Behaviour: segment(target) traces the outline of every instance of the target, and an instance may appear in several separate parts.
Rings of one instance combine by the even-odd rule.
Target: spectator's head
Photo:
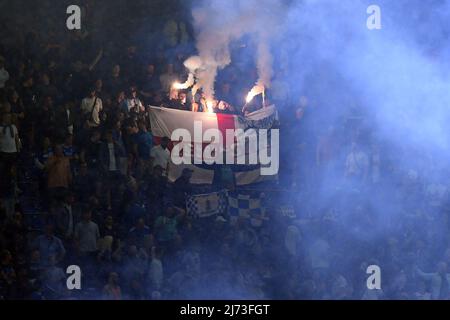
[[[42,84],[46,86],[50,85],[50,78],[48,74],[47,73],[43,73],[41,76],[41,80]]]
[[[32,87],[34,83],[34,79],[32,74],[31,73],[27,75],[23,78],[22,85],[25,87]]]
[[[67,110],[69,110],[74,107],[74,102],[72,101],[66,101],[64,104],[64,108]]]
[[[129,45],[127,48],[127,52],[128,56],[134,56],[137,50],[137,46],[133,44]]]
[[[108,215],[105,219],[105,224],[108,226],[112,226],[114,222],[113,221],[113,217],[110,215]]]
[[[118,121],[123,122],[125,119],[125,113],[123,112],[119,112],[117,116]]]
[[[8,250],[3,250],[1,253],[1,262],[3,265],[7,265],[11,264],[12,260],[12,256],[10,251]]]
[[[53,236],[54,234],[54,226],[55,228],[53,221],[48,221],[45,226],[45,235],[49,237]]]
[[[2,117],[2,121],[3,125],[8,126],[12,124],[12,117],[11,113],[7,112],[9,113],[4,113]]]
[[[150,63],[147,66],[147,74],[149,75],[153,75],[155,71],[155,68],[154,64]]]
[[[121,69],[119,64],[117,64],[113,66],[112,73],[115,76],[119,76],[120,74]]]
[[[46,151],[51,147],[51,141],[49,137],[44,137],[42,141],[43,150]]]
[[[221,89],[221,93],[224,94],[229,94],[231,90],[231,86],[230,83],[226,82],[224,82],[223,84],[222,82]]]
[[[94,98],[96,95],[96,89],[97,88],[93,87],[89,89],[88,95],[90,98]]]
[[[54,149],[54,153],[56,157],[64,157],[63,146],[58,144],[59,145],[56,145]]]
[[[143,243],[142,248],[147,251],[145,252],[150,252],[150,251],[154,244],[154,239],[153,235],[149,234],[150,235],[145,235],[143,239]]]
[[[111,285],[115,286],[118,285],[119,281],[119,277],[117,273],[115,272],[111,272],[109,275],[108,280],[108,284]]]
[[[107,130],[105,133],[105,138],[106,142],[111,143],[113,143],[113,134],[112,130]]]
[[[167,64],[166,68],[166,72],[169,74],[173,74],[174,72],[174,65],[172,63],[168,63],[170,64]]]
[[[53,105],[53,99],[52,97],[48,95],[49,96],[45,96],[43,101],[43,105],[45,108],[50,109]]]
[[[165,150],[168,147],[170,140],[168,137],[163,137],[161,140],[161,148],[162,146]]]
[[[221,101],[217,104],[217,108],[222,111],[224,110],[228,110],[228,108],[229,108],[227,103],[223,101]]]
[[[172,207],[168,207],[165,212],[166,217],[171,218],[175,217],[176,212],[174,208]]]
[[[77,73],[81,72],[83,69],[83,63],[79,60],[77,60],[73,65],[73,70]]]
[[[309,102],[307,97],[302,95],[299,99],[299,107],[302,108],[306,108],[308,106],[308,102]]]
[[[91,209],[94,208],[99,208],[100,202],[98,198],[94,195],[90,197],[89,198],[89,206]]]
[[[155,92],[153,99],[153,103],[156,105],[160,105],[161,104],[163,100],[163,96],[160,91],[156,91],[158,92]]]
[[[83,209],[82,215],[82,219],[84,222],[88,222],[91,221],[92,215],[92,210],[90,206],[85,206]]]
[[[331,290],[332,292],[332,297],[335,298],[341,299],[345,297],[348,292],[349,288],[348,286],[348,282],[342,275],[338,275],[333,281]]]
[[[51,59],[48,64],[48,70],[55,70],[57,66],[57,62],[53,59]]]
[[[186,92],[182,91],[180,91],[178,95],[178,97],[179,101],[183,104],[185,104],[187,100],[187,96]]]
[[[9,102],[15,104],[19,100],[19,96],[16,90],[11,90],[8,95],[8,98]]]
[[[137,90],[136,86],[131,86],[129,90],[129,96],[132,98],[136,98],[137,96]]]
[[[36,263],[40,262],[41,257],[40,252],[38,249],[35,249],[31,251],[30,258],[30,262],[32,263]]]
[[[136,228],[141,229],[143,229],[145,226],[145,222],[144,218],[140,217],[142,218],[137,219],[136,224]]]
[[[103,82],[102,79],[97,79],[95,82],[95,86],[96,90],[101,91],[103,86]]]
[[[118,92],[116,97],[118,102],[120,103],[120,102],[124,101],[126,96],[125,97],[125,93],[124,91],[120,91]]]
[[[151,295],[151,299],[154,300],[161,300],[162,297],[160,292],[158,291],[153,291]]]
[[[137,246],[133,245],[130,245],[128,248],[128,255],[131,257],[133,257],[137,255],[138,254],[138,250]]]

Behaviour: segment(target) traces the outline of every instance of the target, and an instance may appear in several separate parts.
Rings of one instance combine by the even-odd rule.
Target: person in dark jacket
[[[105,132],[105,142],[102,143],[100,147],[99,158],[99,168],[103,178],[103,186],[104,184],[107,199],[108,209],[109,211],[111,208],[111,187],[117,185],[121,178],[121,158],[125,157],[125,151],[122,145],[113,139],[112,129]]]
[[[190,168],[187,168],[183,169],[182,174],[174,183],[173,189],[174,197],[174,202],[175,206],[182,208],[185,208],[185,199],[186,195],[191,193],[192,191],[192,185],[190,181],[190,180],[192,176],[193,170],[189,169]]]

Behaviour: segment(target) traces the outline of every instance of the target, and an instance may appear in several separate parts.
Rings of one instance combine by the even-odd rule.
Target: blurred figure
[[[59,238],[54,235],[55,223],[49,220],[45,225],[44,234],[37,237],[32,244],[32,248],[38,250],[39,252],[41,267],[45,267],[49,266],[50,262],[50,257],[54,257],[54,262],[59,263],[64,259],[66,252],[65,248],[62,242]]]
[[[163,170],[163,174],[164,176],[168,176],[169,163],[170,159],[170,152],[168,149],[168,147],[170,140],[168,137],[163,137],[160,144],[156,146],[154,146],[151,150],[150,156],[151,158],[152,168],[153,168],[158,165],[159,166],[164,169]]]
[[[145,108],[143,104],[136,94],[138,94],[137,89],[136,87],[132,86],[130,89],[128,97],[126,100],[126,110],[122,110],[127,114],[131,112],[131,113],[135,113],[137,114],[145,112]]]
[[[192,189],[193,187],[190,181],[192,177],[192,175],[194,171],[192,169],[186,168],[184,168],[181,175],[175,182],[174,181],[173,188],[174,204],[180,208],[185,208],[186,204],[186,196],[192,193]]]
[[[145,121],[139,121],[138,125],[139,131],[133,135],[134,145],[134,149],[133,151],[138,162],[137,167],[137,176],[142,177],[146,171],[150,168],[151,151],[153,147],[153,136],[148,130]]]
[[[83,99],[81,105],[81,112],[83,113],[84,117],[89,124],[90,127],[98,127],[101,121],[100,116],[100,112],[103,110],[102,101],[97,95],[95,88],[91,88],[88,96]]]
[[[0,180],[0,196],[2,200],[2,205],[6,212],[7,217],[11,217],[14,212],[14,200],[16,192],[16,183],[15,178],[16,174],[17,158],[21,148],[21,143],[18,131],[16,127],[12,122],[10,113],[5,113],[2,117],[2,122],[0,126],[0,173],[2,178]]]
[[[63,150],[63,146],[57,145],[54,150],[54,154],[50,156],[47,162],[46,166],[48,174],[48,181],[47,186],[50,199],[53,199],[57,196],[63,193],[67,192],[72,181],[72,176],[70,162],[69,158],[65,157]]]
[[[100,238],[100,234],[99,229],[97,224],[91,220],[92,216],[92,210],[88,207],[84,207],[82,214],[82,220],[76,224],[74,232],[75,245],[76,249],[82,260],[84,266],[90,269],[97,256],[98,251],[97,242]],[[86,273],[90,273],[88,272],[85,270]]]
[[[10,76],[8,72],[5,68],[5,58],[2,56],[0,56],[0,94],[5,87],[6,82],[9,80]]]
[[[174,72],[174,68],[173,64],[167,64],[166,67],[166,72],[161,75],[160,77],[160,81],[161,89],[165,92],[169,93],[171,88],[172,88],[174,81],[175,83],[178,79],[178,75]]]
[[[107,284],[103,287],[103,299],[106,300],[122,300],[122,295],[121,288],[119,284],[119,277],[117,273],[113,272],[112,271],[109,275]]]
[[[139,87],[141,89],[139,93],[144,97],[145,103],[146,105],[150,104],[151,105],[155,105],[155,97],[156,93],[161,89],[161,85],[158,77],[155,72],[155,68],[154,64],[150,63],[146,65],[145,70],[141,78]]]
[[[450,298],[449,293],[450,274],[447,269],[447,264],[444,262],[439,262],[436,267],[436,272],[428,273],[424,272],[417,267],[415,269],[417,276],[418,276],[429,283],[431,287],[431,300],[446,300]]]
[[[345,172],[345,177],[352,180],[357,181],[364,182],[367,180],[369,171],[369,160],[366,153],[363,152],[360,147],[356,142],[353,142],[351,146],[351,150],[346,159]]]

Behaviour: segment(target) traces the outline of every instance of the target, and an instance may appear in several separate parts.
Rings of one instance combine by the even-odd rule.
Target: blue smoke
[[[297,136],[289,127],[281,143],[287,149],[294,149],[299,140],[310,140],[309,153],[314,153],[318,141],[317,136],[329,134],[337,140],[336,155],[326,169],[314,169],[314,159],[304,160],[315,156],[289,150],[284,154],[285,168],[294,178],[310,180],[306,188],[276,197],[275,201],[297,200],[303,214],[322,219],[322,225],[316,230],[302,230],[300,249],[308,255],[322,239],[342,250],[334,259],[330,252],[328,264],[340,265],[339,270],[347,270],[347,280],[358,273],[360,264],[374,260],[390,270],[398,271],[420,263],[414,256],[414,243],[407,246],[397,265],[384,261],[386,256],[395,256],[396,242],[411,236],[413,242],[426,241],[431,247],[429,268],[442,257],[446,244],[447,225],[439,210],[442,203],[432,204],[435,184],[445,184],[449,172],[446,166],[450,155],[448,123],[450,118],[449,35],[450,2],[438,0],[422,1],[417,0],[379,1],[354,0],[334,1],[309,0],[299,1],[242,1],[246,6],[235,5],[240,1],[216,0],[214,4],[214,12],[220,12],[220,17],[214,18],[214,27],[226,29],[230,21],[238,25],[240,14],[255,5],[253,22],[255,30],[277,30],[269,40],[274,61],[273,68],[272,98],[289,126],[302,96],[307,96],[309,103],[305,113],[313,115],[302,121],[302,136]],[[380,148],[382,183],[376,188],[367,187],[343,177],[346,158],[355,139],[366,154],[373,154],[375,148]],[[378,5],[381,10],[381,30],[368,30],[366,23],[369,15],[366,11],[369,5]],[[294,161],[307,168],[302,171],[316,171],[312,177],[299,176],[299,170],[289,171]],[[346,126],[350,118],[359,121],[358,134],[346,134]],[[268,11],[273,13],[277,25],[267,25],[262,17]],[[409,217],[420,214],[429,215],[424,225]],[[208,0],[194,5],[205,9],[212,8]],[[248,36],[257,44],[258,39],[242,30],[242,37]],[[286,233],[286,225],[280,224],[281,228],[272,232]],[[306,294],[308,283],[303,283],[303,297],[312,298]],[[334,224],[325,223],[324,217],[333,216]],[[280,99],[275,92],[281,88],[286,89]],[[255,70],[255,62],[247,65],[248,71]],[[243,63],[232,59],[231,66]],[[253,55],[254,62],[258,59],[256,49]],[[333,272],[328,271],[327,276],[333,277]]]

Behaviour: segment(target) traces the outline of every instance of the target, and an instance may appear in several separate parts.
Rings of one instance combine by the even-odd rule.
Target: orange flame
[[[263,93],[265,89],[263,85],[258,84],[254,86],[247,95],[246,99],[246,103],[250,103],[253,99],[256,96]]]

